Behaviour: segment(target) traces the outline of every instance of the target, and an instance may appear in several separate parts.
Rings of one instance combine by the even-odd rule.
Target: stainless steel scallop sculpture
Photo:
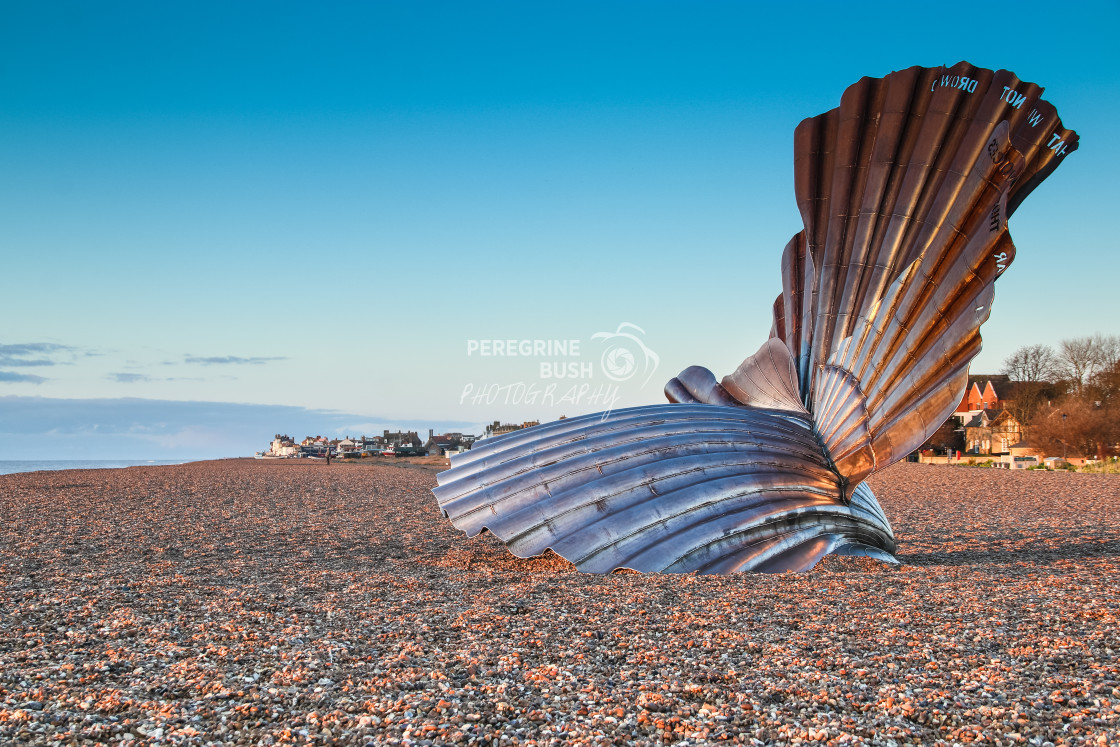
[[[953,412],[966,387],[968,364],[980,349],[979,327],[989,316],[996,281],[1015,256],[1006,221],[1024,199],[1078,144],[1037,85],[962,62],[949,68],[910,68],[879,79],[865,78],[846,90],[838,108],[802,122],[794,132],[796,197],[805,224],[781,256],[783,291],[775,302],[770,340],[721,381],[704,368],[690,367],[666,384],[667,403],[561,420],[480,442],[440,475],[435,493],[444,515],[470,536],[489,529],[521,558],[552,550],[588,573],[626,568],[646,572],[805,571],[829,553],[869,556],[896,563],[892,528],[864,479],[914,451]]]

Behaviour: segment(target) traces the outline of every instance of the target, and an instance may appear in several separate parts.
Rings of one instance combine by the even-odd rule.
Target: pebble
[[[829,557],[809,574],[709,577],[632,574],[582,575],[558,555],[516,559],[491,535],[466,539],[443,519],[433,496],[434,470],[404,463],[317,464],[225,460],[164,467],[0,475],[0,710],[0,743],[35,744],[141,741],[181,744],[606,744],[1004,744],[1120,744],[1120,592],[1120,476],[1027,472],[900,464],[870,479],[895,530],[903,565],[897,570],[868,559]]]

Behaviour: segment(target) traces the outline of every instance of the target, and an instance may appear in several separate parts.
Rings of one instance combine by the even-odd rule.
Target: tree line
[[[1023,438],[1036,448],[1051,456],[1066,455],[1104,458],[1117,455],[1120,441],[1120,335],[1099,334],[1062,340],[1056,347],[1038,344],[1020,347],[1005,359],[1001,371],[1011,381],[998,387],[997,392],[1006,409],[1023,428]],[[924,447],[963,451],[965,447],[963,430],[953,417],[933,434]]]
[[[1116,455],[1120,434],[1120,335],[1097,335],[1064,339],[1055,347],[1037,344],[1020,347],[1005,360],[1001,372],[1011,378],[1011,386],[1000,397],[1007,400],[1007,408],[1024,429],[1024,436],[1036,447],[1050,455],[1067,454],[1103,458]]]

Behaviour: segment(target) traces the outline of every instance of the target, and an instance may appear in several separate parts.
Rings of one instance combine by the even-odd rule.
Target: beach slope
[[[442,518],[431,492],[435,471],[422,465],[227,460],[163,467],[0,475],[0,742],[314,743],[392,744],[515,743],[788,742],[799,739],[861,743],[1117,743],[1120,732],[1120,583],[1120,477],[898,464],[870,481],[895,529],[902,566],[898,571],[868,559],[829,559],[805,575],[708,577],[580,574],[556,555],[518,560],[487,534],[468,541]]]

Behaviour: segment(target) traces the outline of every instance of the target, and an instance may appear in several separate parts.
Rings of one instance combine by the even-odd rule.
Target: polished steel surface
[[[828,553],[868,555],[892,562],[896,544],[887,519],[863,479],[914,451],[952,413],[965,391],[968,364],[980,349],[979,327],[989,316],[996,281],[1015,257],[1006,219],[1079,142],[1035,86],[1007,72],[979,69],[962,62],[950,68],[910,68],[879,79],[865,78],[845,91],[839,108],[802,122],[794,133],[796,197],[806,227],[787,244],[781,260],[783,291],[775,302],[771,339],[720,382],[704,367],[689,367],[665,386],[670,403],[577,417],[479,442],[441,474],[435,493],[444,514],[470,537],[487,528],[523,558],[551,549],[586,571],[714,572],[807,570]]]
[[[435,493],[445,514],[471,537],[486,528],[507,543],[513,553],[526,558],[550,548],[588,572],[607,572],[620,567],[646,571],[728,572],[745,568],[800,570],[810,566],[823,554],[841,548],[894,551],[892,530],[869,491],[847,505],[836,500],[839,479],[824,463],[807,414],[731,406],[663,404],[617,411],[605,420],[595,414],[516,432],[490,444],[483,441],[441,476]],[[808,543],[802,554],[789,552]]]

